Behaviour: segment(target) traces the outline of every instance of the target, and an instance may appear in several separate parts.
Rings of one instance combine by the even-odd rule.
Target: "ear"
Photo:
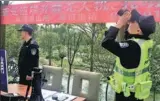
[[[136,31],[140,34],[142,34],[142,32],[140,28]]]

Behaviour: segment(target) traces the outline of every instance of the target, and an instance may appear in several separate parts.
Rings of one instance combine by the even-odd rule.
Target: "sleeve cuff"
[[[105,32],[105,37],[110,38],[116,38],[117,35],[119,31],[119,29],[115,27],[111,26],[108,30],[108,31]]]
[[[113,26],[112,25],[109,29],[109,32],[112,33],[116,33],[117,34],[119,30],[119,29]]]

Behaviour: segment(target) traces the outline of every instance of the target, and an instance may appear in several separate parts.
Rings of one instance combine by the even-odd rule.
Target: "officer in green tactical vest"
[[[149,35],[155,32],[155,30],[156,24],[153,16],[144,16],[140,14],[137,10],[134,9],[130,11],[126,11],[120,14],[119,19],[115,27],[111,26],[108,31],[105,32],[105,37],[102,42],[102,47],[103,47],[108,50],[112,53],[117,56],[113,75],[112,74],[109,78],[108,76],[108,82],[112,88],[116,93],[116,101],[143,101],[150,95],[150,91],[152,84],[152,83],[150,75],[148,68],[149,70],[150,60],[149,62],[150,54],[150,49],[151,51],[153,45],[153,41],[149,38]],[[128,27],[126,28],[125,35],[126,41],[117,42],[116,40],[115,40],[118,33],[121,28],[127,25]]]

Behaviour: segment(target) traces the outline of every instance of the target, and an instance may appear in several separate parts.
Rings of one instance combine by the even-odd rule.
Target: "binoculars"
[[[117,15],[121,16],[126,12],[130,10],[125,9],[120,9],[117,13]]]
[[[131,17],[129,20],[131,22],[135,22],[133,21],[137,20],[138,16],[142,16],[137,12],[138,11],[134,9],[132,10],[131,11]],[[126,12],[130,11],[130,10],[126,9],[120,9],[117,13],[117,15],[121,16]]]

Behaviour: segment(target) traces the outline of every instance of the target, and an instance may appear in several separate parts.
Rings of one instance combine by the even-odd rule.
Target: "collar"
[[[126,39],[136,38],[148,40],[150,39],[148,36],[140,35],[129,34],[127,30],[125,33],[126,33]]]
[[[28,41],[25,41],[25,45],[29,45],[32,39],[31,37]]]

